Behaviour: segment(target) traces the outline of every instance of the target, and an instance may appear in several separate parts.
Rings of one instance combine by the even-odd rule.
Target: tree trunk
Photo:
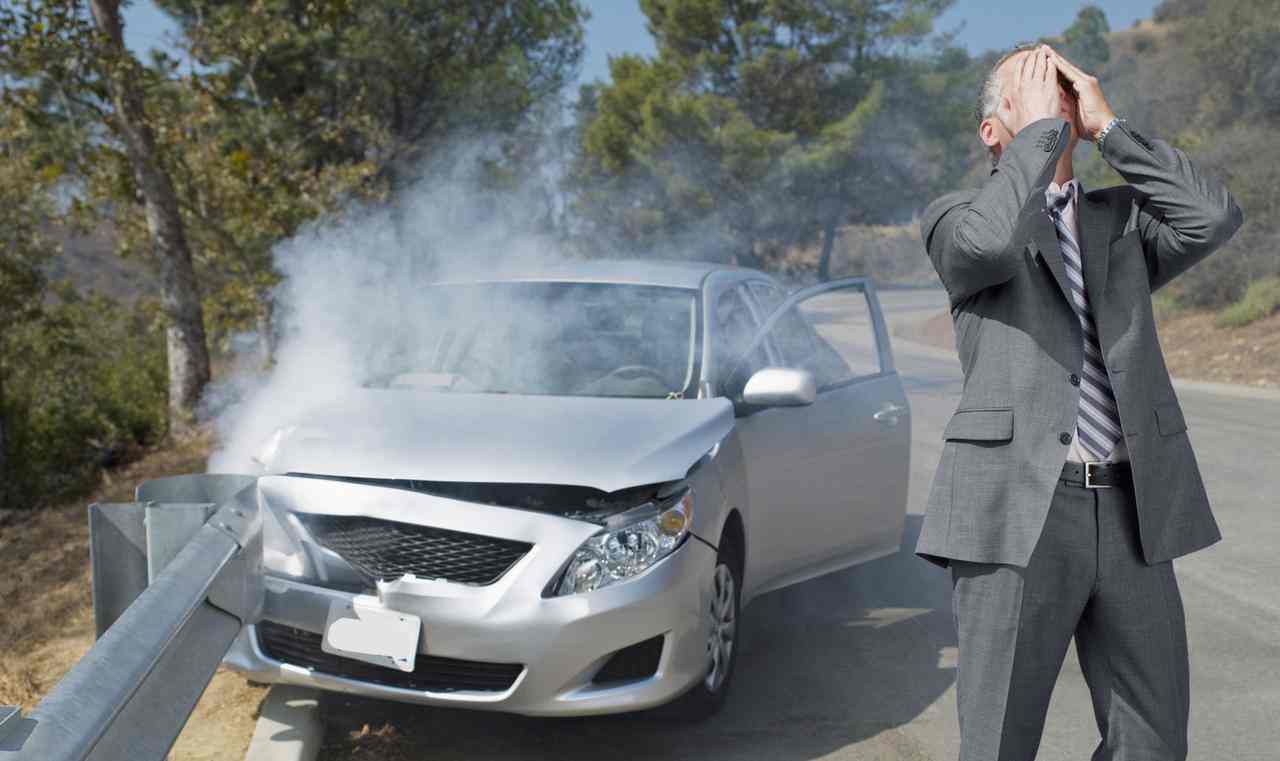
[[[200,397],[210,378],[210,365],[201,304],[192,259],[172,182],[161,163],[154,136],[146,117],[137,63],[123,45],[119,0],[89,0],[96,25],[106,38],[103,61],[115,113],[112,125],[124,144],[136,183],[143,197],[147,222],[160,270],[163,308],[168,319],[167,336],[169,380],[169,418],[171,432],[181,432],[193,424]]]
[[[825,282],[831,280],[830,264],[834,245],[834,241],[837,234],[837,224],[833,218],[825,224],[823,231],[823,238],[822,249],[818,266],[818,278],[820,282]]]

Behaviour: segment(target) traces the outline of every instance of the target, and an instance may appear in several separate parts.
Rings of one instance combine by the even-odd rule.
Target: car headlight
[[[555,595],[561,596],[599,589],[642,573],[675,551],[689,533],[693,516],[693,494],[687,490],[673,500],[648,504],[611,517],[602,530],[591,537],[578,548],[565,569],[555,589]]]

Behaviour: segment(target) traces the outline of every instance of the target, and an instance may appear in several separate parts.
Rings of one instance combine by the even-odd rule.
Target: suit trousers
[[[1142,557],[1137,532],[1136,506],[1131,484],[1093,490],[1058,480],[1044,528],[1026,567],[951,560],[952,602],[958,636],[957,696],[961,738],[960,761],[1030,761],[1037,755],[1051,694],[1073,635],[1101,737],[1091,761],[1184,761],[1187,751],[1189,668],[1183,607],[1171,560],[1147,566]]]

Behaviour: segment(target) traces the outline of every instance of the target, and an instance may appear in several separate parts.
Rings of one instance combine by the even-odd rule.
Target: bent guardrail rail
[[[0,708],[0,761],[52,761],[163,760],[241,627],[257,620],[263,601],[261,525],[254,476],[204,475],[159,479],[139,486],[136,503],[90,505],[89,512],[95,619],[99,640],[27,716],[10,707]]]

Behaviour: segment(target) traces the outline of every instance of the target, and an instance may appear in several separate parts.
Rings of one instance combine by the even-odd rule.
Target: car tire
[[[708,640],[708,672],[671,706],[674,715],[689,721],[701,721],[713,716],[723,707],[729,692],[739,649],[740,613],[742,567],[741,555],[737,547],[727,540],[721,544],[712,578],[712,598],[708,613],[713,621],[711,634]],[[713,655],[712,648],[719,644],[723,646],[726,634],[728,647],[720,649],[719,664]],[[719,596],[726,583],[732,583],[732,588],[724,597]]]

